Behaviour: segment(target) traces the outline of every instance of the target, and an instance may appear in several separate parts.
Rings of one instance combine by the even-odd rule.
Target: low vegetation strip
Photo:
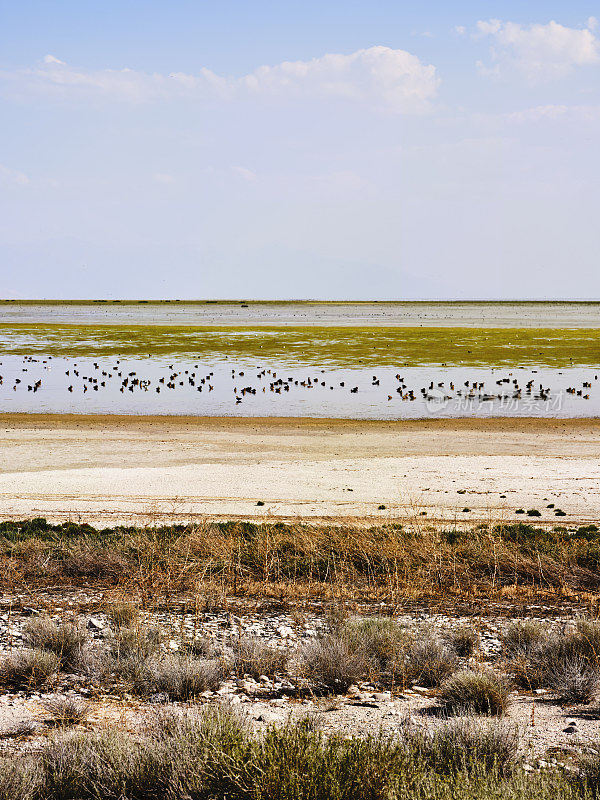
[[[405,599],[543,596],[554,598],[587,598],[592,604],[600,586],[600,533],[597,526],[541,528],[522,523],[509,525],[479,525],[467,530],[436,528],[417,523],[406,526],[388,524],[372,527],[271,523],[219,522],[161,527],[118,527],[99,530],[85,524],[65,523],[55,526],[42,519],[0,523],[0,586],[9,590],[54,584],[111,586],[152,599],[178,591],[202,591],[203,586],[237,596],[329,598],[334,587],[338,595],[395,602]]]
[[[342,736],[324,737],[308,719],[269,730],[261,737],[250,735],[241,717],[225,709],[206,708],[201,714],[159,713],[149,728],[133,734],[116,731],[92,734],[64,734],[49,741],[38,754],[3,763],[0,773],[0,800],[146,800],[160,796],[174,800],[298,800],[413,800],[461,798],[479,800],[510,797],[516,800],[562,800],[591,797],[596,787],[597,756],[575,779],[558,770],[529,776],[518,766],[514,737],[500,729],[448,724],[431,738],[407,729],[394,737],[346,738]]]
[[[24,356],[35,354],[57,357],[129,357],[168,356],[198,359],[250,361],[257,364],[307,365],[318,367],[394,367],[432,365],[487,367],[493,366],[554,367],[592,366],[597,363],[600,335],[598,329],[397,327],[273,326],[214,326],[102,325],[3,323],[0,327],[3,354]]]
[[[561,798],[589,797],[593,783],[584,779],[579,784],[561,773],[527,777],[510,767],[511,748],[502,734],[446,729],[431,740],[415,735],[406,735],[395,740],[375,738],[349,741],[337,736],[326,740],[307,721],[278,730],[273,729],[261,738],[250,738],[239,720],[227,712],[206,712],[198,719],[170,716],[158,717],[153,730],[133,738],[116,733],[84,738],[80,735],[55,739],[45,747],[39,760],[27,759],[8,767],[0,786],[0,796],[17,800],[44,798],[48,800],[113,800],[141,800],[162,795],[175,799],[234,798],[241,800],[317,800],[328,798],[448,798]]]

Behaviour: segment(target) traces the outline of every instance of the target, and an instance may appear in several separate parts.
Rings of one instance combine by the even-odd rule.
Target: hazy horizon
[[[0,304],[26,304],[47,303],[51,304],[108,303],[137,304],[141,303],[230,304],[246,303],[259,304],[301,304],[305,303],[326,304],[417,304],[421,303],[442,304],[557,304],[600,304],[600,298],[518,298],[449,298],[445,299],[425,298],[404,299],[400,298],[378,299],[373,298],[321,299],[316,297],[248,298],[244,297],[216,298],[211,297],[201,298],[167,298],[131,297],[113,298],[85,297],[73,298],[23,297],[21,298],[0,298]]]

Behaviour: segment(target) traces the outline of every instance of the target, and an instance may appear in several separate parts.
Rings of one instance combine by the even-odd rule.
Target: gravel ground
[[[293,674],[272,680],[262,675],[260,679],[228,677],[215,692],[208,691],[192,703],[167,705],[183,707],[215,702],[232,705],[242,712],[256,730],[309,714],[314,717],[325,732],[349,735],[395,731],[408,722],[429,730],[442,723],[435,691],[416,686],[393,695],[365,682],[350,688],[345,695],[325,698],[299,694]],[[111,726],[136,727],[165,704],[165,698],[158,696],[142,700],[129,694],[111,694],[76,675],[61,674],[58,683],[45,692],[5,692],[0,695],[0,750],[10,752],[38,747],[54,728],[42,701],[60,695],[80,697],[90,703],[90,716],[80,728],[89,730]],[[292,649],[327,629],[322,610],[317,606],[294,611],[249,611],[243,608],[194,615],[182,613],[143,612],[139,623],[160,628],[163,635],[162,648],[165,653],[179,651],[182,639],[201,634],[223,645],[239,634],[257,636],[275,647]],[[562,707],[549,691],[539,690],[533,693],[514,692],[505,723],[518,729],[527,770],[547,764],[568,762],[571,756],[600,741],[600,702],[578,707]],[[44,607],[53,607],[52,616],[59,621],[70,617],[76,609],[91,638],[100,641],[111,632],[107,616],[97,609],[103,597],[89,592],[72,592],[57,596],[37,597],[38,607],[28,606],[25,598],[0,598],[0,654],[22,645],[24,625]],[[400,624],[412,625],[425,623],[439,630],[468,625],[477,627],[482,643],[470,662],[492,664],[500,658],[502,629],[513,619],[523,619],[522,615],[459,616],[415,610],[395,616]],[[528,609],[531,616],[558,627],[574,617],[575,609],[538,606]]]

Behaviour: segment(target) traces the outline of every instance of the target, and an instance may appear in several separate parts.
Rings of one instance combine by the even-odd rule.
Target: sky
[[[600,1],[411,0],[213,0],[0,0],[0,297],[13,298],[489,299],[600,299]]]

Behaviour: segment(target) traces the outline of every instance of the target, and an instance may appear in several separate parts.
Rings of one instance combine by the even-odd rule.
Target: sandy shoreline
[[[424,512],[428,519],[524,519],[515,510],[537,508],[544,520],[558,523],[600,520],[600,419],[431,419],[395,422],[285,418],[222,418],[0,414],[0,517],[45,516],[51,519],[79,518],[102,524],[160,519],[184,519],[200,515],[223,517],[389,518]],[[564,510],[568,516],[556,520],[550,502]]]
[[[292,417],[274,416],[262,417],[226,416],[122,414],[19,413],[0,412],[0,426],[39,427],[61,427],[73,425],[94,428],[99,426],[150,427],[158,426],[214,428],[260,426],[264,428],[285,429],[296,427],[300,429],[352,429],[385,428],[406,430],[445,429],[488,431],[513,430],[522,432],[555,430],[565,432],[573,430],[584,430],[600,432],[600,417],[570,417],[566,418],[548,417],[434,417],[401,420],[353,419],[318,417]]]

